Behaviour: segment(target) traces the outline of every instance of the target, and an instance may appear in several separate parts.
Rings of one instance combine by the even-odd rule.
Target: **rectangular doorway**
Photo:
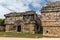
[[[20,32],[21,32],[21,28],[20,24],[17,28],[17,31]]]

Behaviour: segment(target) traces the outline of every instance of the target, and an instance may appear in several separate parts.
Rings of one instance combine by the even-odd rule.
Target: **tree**
[[[4,23],[5,19],[0,19],[0,26],[4,26]]]

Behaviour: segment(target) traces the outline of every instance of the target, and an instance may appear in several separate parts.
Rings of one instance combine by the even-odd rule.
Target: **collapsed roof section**
[[[36,14],[36,12],[34,11],[27,11],[25,12],[14,12],[7,14],[3,15],[6,17],[13,16],[18,16],[25,15]]]
[[[45,7],[44,7],[41,9],[41,13],[45,13],[52,12],[60,12],[60,1],[55,1],[57,2],[48,2]]]

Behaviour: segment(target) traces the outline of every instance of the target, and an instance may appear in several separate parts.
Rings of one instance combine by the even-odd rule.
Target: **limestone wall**
[[[46,6],[41,9],[41,23],[43,27],[43,35],[54,36],[60,36],[60,2],[48,2]]]
[[[33,24],[23,24],[21,26],[22,28],[22,32],[35,32],[34,29],[35,31],[35,26],[37,25]]]
[[[60,22],[58,21],[43,21],[41,22],[42,26],[46,27],[44,26],[60,26]]]
[[[51,27],[43,27],[43,35],[48,36],[60,36],[60,26],[55,26],[57,27],[53,26],[54,27],[49,26]]]
[[[6,25],[5,30],[7,32],[15,32],[16,28],[15,29],[13,25]]]
[[[48,13],[42,13],[41,18],[42,16],[41,21],[60,21],[60,12],[52,12]]]

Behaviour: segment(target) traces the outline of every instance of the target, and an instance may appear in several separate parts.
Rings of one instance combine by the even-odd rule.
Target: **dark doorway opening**
[[[18,26],[17,31],[20,32],[21,32],[21,26]]]
[[[48,33],[48,31],[45,32]]]
[[[39,33],[40,31],[40,27],[37,23],[35,28],[36,30],[36,32],[34,33]]]

